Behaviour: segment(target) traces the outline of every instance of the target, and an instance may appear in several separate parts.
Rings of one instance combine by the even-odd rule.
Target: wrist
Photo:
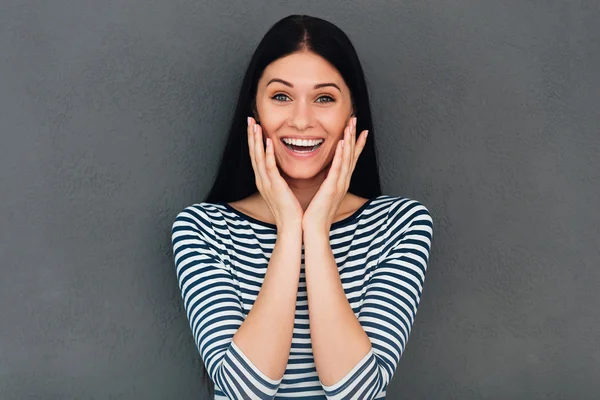
[[[314,239],[320,239],[327,238],[329,241],[330,228],[323,225],[318,226],[314,225],[312,226],[303,226],[302,231],[303,238],[305,242]]]
[[[302,227],[301,223],[289,222],[285,224],[277,224],[277,237],[302,237]]]

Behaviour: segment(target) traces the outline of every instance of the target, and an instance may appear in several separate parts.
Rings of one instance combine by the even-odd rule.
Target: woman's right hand
[[[276,164],[273,147],[273,143],[268,144],[265,151],[263,139],[262,128],[252,117],[248,117],[248,143],[251,160],[256,180],[256,185],[258,190],[265,201],[274,217],[278,230],[288,227],[293,228],[302,226],[303,210],[295,195],[290,188],[287,183],[280,174]]]

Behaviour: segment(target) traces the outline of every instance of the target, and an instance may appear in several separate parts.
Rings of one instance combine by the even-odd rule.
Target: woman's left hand
[[[363,131],[358,139],[356,136],[356,117],[350,119],[348,126],[344,130],[344,138],[338,143],[334,157],[326,178],[313,198],[304,213],[302,221],[302,225],[303,231],[317,229],[329,233],[331,225],[346,194],[349,188],[351,177],[359,157],[365,145],[368,132],[367,130]]]

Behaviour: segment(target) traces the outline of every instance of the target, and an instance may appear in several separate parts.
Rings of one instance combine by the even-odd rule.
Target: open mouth
[[[281,140],[284,145],[293,152],[301,154],[314,152],[316,150],[321,146],[324,141],[323,139],[313,140],[303,140],[283,138]]]

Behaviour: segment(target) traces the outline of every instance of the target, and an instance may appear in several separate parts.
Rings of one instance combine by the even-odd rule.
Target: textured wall
[[[0,5],[0,399],[202,399],[201,366],[180,300],[170,246],[170,226],[177,212],[204,197],[215,172],[241,76],[254,46],[274,21],[293,12],[320,16],[335,22],[350,35],[363,62],[371,90],[385,193],[416,198],[430,208],[436,224],[432,255],[423,299],[404,355],[389,390],[389,399],[593,399],[600,393],[600,201],[600,3],[596,1],[468,1],[323,2],[233,1],[134,0],[120,1],[61,0],[57,1],[3,0]]]

